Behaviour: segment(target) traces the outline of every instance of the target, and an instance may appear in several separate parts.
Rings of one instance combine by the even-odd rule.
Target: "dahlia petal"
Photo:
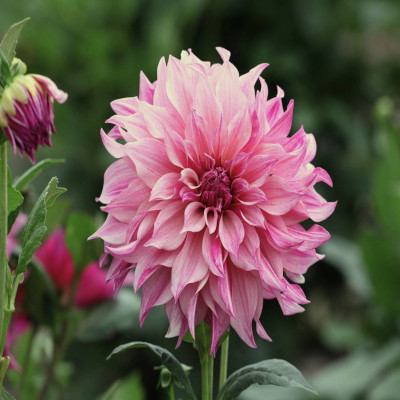
[[[259,207],[256,205],[251,205],[241,208],[240,213],[241,216],[246,223],[252,226],[256,226],[262,228],[264,228],[265,224],[265,219],[263,214]]]
[[[226,332],[229,327],[230,323],[230,316],[221,309],[217,305],[216,312],[212,314],[212,323],[211,321],[212,328],[212,332],[210,352],[214,357],[218,349],[220,337]]]
[[[278,276],[271,266],[268,261],[263,255],[260,256],[259,269],[259,273],[261,278],[263,282],[272,288],[281,291],[285,290],[285,286],[281,279]]]
[[[195,339],[195,321],[197,302],[198,298],[198,294],[196,290],[196,285],[191,284],[186,286],[182,292],[179,297],[179,302],[182,312],[185,316],[188,322],[188,326],[193,339]]]
[[[181,232],[200,232],[204,227],[206,222],[205,220],[204,213],[205,207],[202,203],[198,202],[192,202],[185,208],[184,217],[184,225]]]
[[[102,207],[102,210],[112,215],[116,218],[123,222],[129,223],[134,217],[140,204],[149,200],[150,190],[140,179],[133,179],[127,188],[123,190],[106,205]]]
[[[138,176],[142,179],[145,184],[151,188],[155,185],[158,179],[163,175],[170,172],[174,172],[175,168],[168,160],[165,149],[162,142],[156,139],[149,138],[145,138],[135,142],[126,144],[125,149],[126,155],[130,157],[135,164]]]
[[[197,173],[193,170],[189,168],[188,168],[181,170],[181,181],[185,184],[191,189],[195,189],[199,187],[200,185],[199,179]]]
[[[212,235],[207,231],[204,232],[202,247],[202,252],[204,259],[209,267],[212,274],[219,276],[223,276],[223,255],[220,242],[216,237],[216,235]]]
[[[104,175],[104,184],[102,192],[100,196],[97,200],[104,204],[108,203],[123,190],[127,188],[130,182],[136,175],[136,173],[133,166],[129,160],[125,158],[121,158],[112,164],[106,171]]]
[[[50,93],[51,97],[53,97],[55,101],[59,103],[63,103],[67,100],[68,96],[68,94],[59,89],[53,81],[47,77],[37,74],[32,74],[31,76],[44,88],[46,92]]]
[[[136,113],[138,106],[138,99],[135,95],[135,97],[130,97],[118,99],[111,102],[111,107],[116,114],[123,116],[127,116]]]
[[[187,149],[186,145],[183,139],[175,132],[167,129],[164,133],[164,139],[165,149],[170,162],[179,167],[184,168],[188,165]]]
[[[208,271],[208,268],[202,254],[202,239],[201,235],[190,233],[188,233],[183,247],[175,259],[172,267],[171,290],[176,300],[186,285],[190,283],[198,282],[205,276]]]
[[[256,329],[257,333],[261,338],[270,342],[272,341],[272,340],[265,330],[260,321],[258,319],[256,322]]]
[[[101,129],[100,133],[102,141],[106,149],[112,156],[116,158],[120,158],[125,155],[125,150],[123,145],[110,138],[104,131],[105,130]]]
[[[276,122],[268,132],[266,136],[268,140],[275,139],[280,139],[284,138],[289,134],[292,123],[293,117],[294,100],[291,100],[288,105],[287,109],[281,117]]]
[[[140,75],[139,94],[139,98],[141,101],[145,101],[152,105],[153,101],[153,100],[155,88],[153,84],[149,81],[145,74],[141,70]]]
[[[166,303],[172,299],[172,294],[170,286],[171,276],[171,272],[169,268],[161,267],[157,274],[152,275],[142,286],[141,298],[140,321],[140,325],[142,326],[144,321],[148,314],[151,309],[156,306]]]
[[[106,220],[102,226],[94,233],[87,239],[90,240],[96,238],[100,238],[106,242],[112,244],[121,244],[125,242],[126,236],[126,232],[128,225],[125,223],[118,220],[111,215],[108,215]]]
[[[230,58],[231,54],[231,52],[221,47],[216,47],[216,49],[219,54],[221,58],[224,62],[228,62]]]
[[[250,138],[251,134],[252,128],[249,110],[245,107],[236,114],[229,120],[228,129],[228,134],[225,147],[224,147],[222,155],[222,160],[231,159],[240,152],[242,148],[246,145]]]
[[[240,219],[233,211],[227,210],[221,216],[219,226],[219,234],[221,242],[224,247],[228,252],[232,253],[237,256],[240,244],[244,238],[244,228],[242,223]]]
[[[286,213],[292,209],[297,203],[301,195],[298,191],[294,191],[291,187],[287,185],[281,177],[274,175],[269,177],[261,188],[263,192],[268,194],[268,203],[264,203],[259,205],[260,208],[270,214],[275,215],[282,215]]]
[[[252,322],[256,311],[259,293],[260,293],[259,285],[257,280],[251,273],[242,271],[236,268],[231,268],[232,276],[231,274],[232,282],[232,297],[235,299],[233,303],[233,309],[235,317],[230,316],[230,321],[232,326],[243,341],[251,347],[256,347],[256,342],[255,344],[252,328]],[[252,294],[251,296],[247,295],[250,293]]]
[[[246,96],[249,102],[254,102],[255,98],[254,91],[254,86],[264,69],[268,67],[269,63],[262,63],[253,68],[247,73],[241,76],[239,80],[241,88],[243,92]]]
[[[218,213],[215,207],[206,207],[204,210],[204,216],[205,222],[209,230],[209,234],[213,234],[216,230],[218,222]]]
[[[194,146],[195,150],[195,154],[193,154],[195,161],[204,161],[205,154],[211,154],[211,144],[208,135],[208,128],[206,123],[193,109],[188,116],[187,123],[185,131],[185,136]]]
[[[193,105],[192,107],[201,118],[206,121],[210,132],[215,133],[219,127],[221,116],[221,107],[215,96],[213,89],[210,82],[206,79],[200,78],[197,83],[196,88],[194,94]]]
[[[168,204],[159,214],[155,222],[153,235],[151,239],[146,242],[145,246],[152,246],[160,249],[169,250],[175,250],[182,244],[186,237],[186,233],[181,233],[184,221],[183,214],[183,207],[181,201],[176,201]]]
[[[260,263],[259,259],[260,255],[259,249],[260,245],[260,241],[257,233],[255,229],[250,226],[245,226],[245,236],[243,241],[240,247],[238,257],[233,256],[235,255],[230,254],[230,259],[234,265],[246,271],[255,270],[260,268]]]
[[[232,291],[231,279],[229,273],[229,271],[226,265],[224,265],[224,270],[222,276],[218,277],[218,292],[222,300],[223,300],[227,310],[230,316],[235,317],[235,314],[233,304],[232,294],[231,289]]]
[[[189,89],[191,87],[188,81],[188,77],[185,70],[181,64],[181,62],[174,57],[170,56],[168,63],[167,73],[166,90],[168,97],[181,116],[184,121],[191,110],[192,96]]]
[[[271,168],[277,160],[271,159],[271,155],[256,155],[249,160],[246,170],[243,174],[242,178],[246,179],[251,186],[258,187],[262,186],[266,181],[270,174]]]
[[[180,185],[179,186],[180,173],[171,172],[166,174],[159,178],[153,187],[151,193],[149,201],[158,200],[168,200],[173,198],[179,191],[178,189]]]

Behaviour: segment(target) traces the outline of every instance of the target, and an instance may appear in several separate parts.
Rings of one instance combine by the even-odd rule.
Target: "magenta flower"
[[[106,252],[114,257],[107,278],[113,280],[116,291],[130,269],[134,268],[134,288],[142,290],[141,325],[152,307],[164,304],[170,325],[167,337],[178,336],[178,346],[188,328],[194,338],[196,325],[205,320],[212,328],[212,353],[216,352],[220,336],[231,326],[249,346],[256,347],[253,335],[253,320],[260,337],[270,340],[260,321],[264,299],[277,299],[285,315],[301,312],[308,301],[298,283],[304,282],[303,275],[311,265],[322,258],[315,249],[330,238],[329,232],[317,224],[306,230],[300,223],[305,220],[322,221],[332,213],[336,204],[328,202],[315,191],[314,186],[317,182],[333,183],[326,171],[311,164],[316,152],[315,138],[301,129],[290,137],[294,102],[290,101],[285,111],[282,103],[283,91],[279,88],[276,96],[268,99],[268,87],[260,75],[268,64],[261,64],[242,76],[229,61],[230,52],[218,47],[223,64],[212,64],[199,60],[191,51],[182,53],[180,60],[171,56],[167,65],[163,57],[158,65],[158,79],[153,84],[141,73],[139,97],[120,99],[111,104],[116,114],[107,121],[115,125],[107,135],[101,130],[101,137],[106,148],[117,160],[106,170],[104,187],[99,200],[106,205],[101,209],[109,214],[104,224],[92,237],[103,238]],[[262,88],[258,92],[253,88],[258,79]]]
[[[72,257],[65,243],[65,235],[62,229],[57,229],[39,248],[34,255],[41,263],[48,274],[56,289],[66,296],[69,292],[71,288],[74,275],[74,266]],[[76,307],[81,308],[85,308],[96,304],[112,297],[112,289],[111,285],[105,283],[106,271],[100,269],[98,263],[91,263],[83,269],[78,284],[74,300]]]
[[[0,97],[0,125],[11,144],[15,154],[17,148],[21,156],[25,152],[33,163],[35,162],[34,152],[36,152],[39,145],[46,146],[51,146],[51,134],[56,132],[54,124],[53,100],[59,103],[65,102],[67,98],[67,94],[57,88],[53,81],[46,77],[35,74],[29,74],[27,75],[18,75],[13,78],[12,82],[5,87]]]

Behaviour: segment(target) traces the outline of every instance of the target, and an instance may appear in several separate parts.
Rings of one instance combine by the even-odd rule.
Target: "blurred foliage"
[[[26,62],[30,71],[49,76],[70,95],[67,104],[55,107],[57,132],[53,139],[53,149],[40,149],[37,160],[50,156],[66,158],[66,163],[44,172],[24,195],[29,200],[44,186],[51,174],[59,176],[61,185],[69,188],[57,211],[50,209],[48,217],[49,230],[62,222],[67,210],[85,210],[95,214],[99,208],[94,199],[101,191],[103,173],[112,160],[101,144],[98,132],[112,112],[108,104],[114,99],[137,95],[140,69],[154,81],[158,59],[171,53],[177,57],[182,49],[191,48],[201,58],[218,62],[215,46],[223,46],[232,51],[232,60],[242,73],[261,62],[269,62],[270,66],[263,75],[273,91],[276,83],[284,89],[287,99],[296,99],[294,131],[304,124],[306,131],[315,133],[318,145],[316,164],[328,170],[334,182],[334,190],[322,186],[317,189],[330,200],[339,200],[336,212],[324,225],[334,237],[321,251],[327,258],[309,271],[304,289],[311,302],[303,316],[283,317],[275,302],[266,302],[262,320],[274,342],[257,341],[259,350],[251,350],[232,334],[229,370],[270,357],[284,358],[296,365],[315,386],[324,400],[395,400],[400,392],[398,336],[400,328],[399,316],[400,170],[400,112],[400,3],[396,0],[325,1],[311,0],[268,2],[261,0],[131,0],[108,1],[82,0],[3,0],[0,15],[0,30],[27,16],[33,18],[25,27],[19,43],[18,56]],[[151,369],[155,359],[142,351],[105,362],[105,357],[118,344],[133,340],[147,340],[173,350],[176,342],[161,338],[167,326],[163,310],[153,310],[140,330],[137,318],[137,300],[121,298],[116,304],[106,303],[103,310],[93,310],[66,353],[74,384],[65,389],[64,399],[87,399],[102,395],[118,379],[137,382],[139,377],[131,372],[140,368],[144,399],[163,398],[162,391],[153,389],[159,375]],[[242,399],[305,399],[299,391],[281,392],[275,389],[267,393],[255,387],[243,394]],[[190,345],[185,342],[174,354],[186,364],[198,365]],[[28,160],[10,156],[15,177],[29,165]],[[115,327],[114,312],[124,320],[121,329]],[[93,333],[98,320],[99,337],[94,341]],[[98,316],[104,312],[108,313],[103,322]],[[198,367],[191,372],[194,379]]]

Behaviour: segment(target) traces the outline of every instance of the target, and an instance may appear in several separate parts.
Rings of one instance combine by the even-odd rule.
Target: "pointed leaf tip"
[[[12,25],[5,34],[0,44],[0,49],[5,59],[8,63],[10,67],[15,56],[15,51],[19,36],[21,32],[24,25],[30,18],[28,17]]]

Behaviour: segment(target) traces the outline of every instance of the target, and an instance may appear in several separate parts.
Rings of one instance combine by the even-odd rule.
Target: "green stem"
[[[171,384],[169,388],[169,400],[175,400],[175,396],[173,384]]]
[[[0,305],[1,303],[0,312],[0,321],[1,337],[5,336],[7,328],[3,326],[4,318],[4,310],[7,303],[6,298],[6,275],[8,266],[7,247],[8,219],[8,181],[7,158],[7,141],[0,144],[0,158],[1,156],[0,165]],[[0,348],[0,358],[3,353],[3,347]]]
[[[219,388],[221,389],[225,382],[227,377],[228,356],[229,348],[229,337],[228,335],[222,344],[221,352],[220,367]]]
[[[210,353],[210,338],[206,331],[205,327],[205,323],[201,323],[199,333],[200,339],[198,343],[196,342],[199,354],[201,366],[202,384],[202,400],[213,400],[213,380],[214,358]]]
[[[2,330],[0,344],[0,350],[2,354],[4,352],[5,344],[7,338],[7,334],[8,328],[12,313],[7,304],[6,305],[5,303],[3,313],[4,311]]]

